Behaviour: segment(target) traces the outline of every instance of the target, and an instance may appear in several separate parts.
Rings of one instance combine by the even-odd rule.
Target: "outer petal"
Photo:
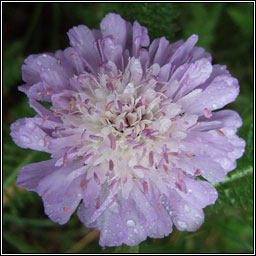
[[[133,44],[133,56],[137,57],[139,54],[140,56],[139,52],[141,48],[141,46],[147,47],[149,45],[150,41],[148,36],[148,32],[147,28],[142,26],[136,21],[135,21],[133,25],[133,40],[132,38]]]
[[[219,129],[225,127],[233,127],[237,128],[241,127],[242,123],[242,120],[238,113],[232,110],[220,110],[222,111],[214,112],[212,113],[212,117],[208,118],[204,117],[200,117],[198,121],[200,122],[200,125],[193,130],[195,131],[205,131],[215,129]]]
[[[18,186],[28,190],[36,191],[36,189],[41,179],[50,174],[58,169],[55,165],[56,160],[52,159],[53,160],[49,160],[38,163],[34,163],[27,165],[22,168],[18,174],[17,180],[17,184]]]
[[[49,152],[50,152],[47,146],[47,142],[45,138],[48,134],[40,128],[38,123],[38,119],[32,118],[22,118],[24,119],[19,119],[11,125],[11,134],[12,138],[17,145],[23,148],[29,148],[40,151]]]
[[[220,109],[229,103],[235,100],[239,93],[239,89],[238,80],[229,75],[220,75],[215,77],[206,89],[196,95],[194,92],[198,92],[202,89],[197,89],[193,91],[189,94],[178,100],[177,102],[182,104],[186,113],[190,114],[194,114],[203,115],[205,108],[212,110]],[[192,95],[192,93],[195,97],[193,99],[187,96]]]
[[[81,163],[71,163],[64,167],[59,168],[50,174],[44,177],[39,181],[36,191],[42,198],[44,202],[45,213],[54,221],[60,224],[64,224],[67,222],[79,203],[82,198],[82,193],[83,189],[80,185],[83,178],[83,175],[86,170],[85,167],[81,167]]]
[[[201,84],[205,82],[210,76],[212,71],[212,66],[210,62],[206,59],[203,58],[196,61],[194,62],[196,63],[191,63],[186,71],[183,76],[180,82],[181,83],[181,87],[176,96],[175,97],[176,99],[181,97],[185,95]]]
[[[164,205],[168,208],[170,216],[178,229],[182,231],[186,230],[189,231],[195,231],[200,227],[204,220],[204,214],[202,208],[210,204],[213,204],[217,198],[217,193],[214,187],[210,184],[206,182],[194,180],[185,175],[183,181],[185,182],[187,190],[183,192],[171,189],[168,197],[164,197],[163,201]]]
[[[95,40],[97,39],[90,29],[87,27],[83,25],[79,25],[79,26],[71,28],[68,33],[69,40],[70,38],[70,43],[74,49],[78,52],[79,56],[74,56],[78,58],[82,56],[84,63],[85,61],[86,65],[93,73],[97,71],[98,66],[101,64],[101,60],[100,60],[97,48],[94,45]]]
[[[22,168],[18,175],[17,185],[23,188],[37,192],[42,198],[44,202],[45,212],[52,220],[61,224],[66,223],[75,209],[79,203],[81,199],[82,195],[82,188],[80,185],[83,175],[85,171],[84,167],[80,168],[82,164],[71,164],[65,167],[58,168],[55,165],[56,160],[50,160],[39,163],[34,163],[26,166]]]
[[[126,23],[128,23],[123,19],[122,19],[120,15],[112,13],[108,13],[101,22],[100,25],[102,36],[104,37],[111,36],[109,35],[113,36],[113,40],[115,45],[121,45],[124,50],[124,48],[126,43],[127,33],[127,27]]]
[[[198,40],[198,36],[197,35],[193,35],[189,37],[186,42],[181,45],[175,52],[171,57],[169,63],[176,66],[177,67],[183,64],[186,60],[191,52],[194,46]]]

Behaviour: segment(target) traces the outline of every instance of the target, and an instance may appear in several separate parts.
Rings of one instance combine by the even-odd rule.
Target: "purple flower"
[[[82,24],[68,31],[71,46],[63,51],[59,50],[54,54],[45,54],[29,55],[22,68],[23,79],[26,83],[18,88],[28,96],[30,105],[37,113],[36,117],[20,119],[11,125],[11,134],[15,143],[21,147],[50,153],[52,160],[30,164],[22,168],[18,176],[17,185],[23,188],[37,192],[44,201],[45,212],[50,219],[61,224],[66,223],[79,204],[78,215],[84,225],[101,231],[100,246],[136,245],[148,237],[161,238],[171,233],[173,224],[179,230],[196,231],[204,221],[203,207],[214,203],[217,198],[216,189],[208,182],[220,182],[228,173],[236,168],[236,161],[244,152],[245,142],[236,135],[237,130],[243,123],[238,114],[231,110],[214,111],[235,100],[239,92],[238,82],[223,65],[211,65],[211,57],[203,48],[195,47],[198,37],[194,34],[185,41],[180,40],[171,44],[163,37],[154,40],[150,45],[147,29],[136,22],[132,24],[122,19],[119,15],[110,13],[101,21],[100,30],[90,30]],[[40,101],[51,102],[50,110],[42,105]],[[207,181],[199,180],[196,176],[201,176]]]

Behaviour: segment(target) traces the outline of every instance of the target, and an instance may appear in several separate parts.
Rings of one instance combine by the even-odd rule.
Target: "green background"
[[[61,253],[65,252],[84,253],[116,253],[120,252],[143,253],[249,253],[253,252],[253,101],[253,3],[248,3],[3,3],[3,253]],[[10,131],[9,127],[12,122],[19,118],[33,116],[34,112],[28,105],[28,101],[24,94],[17,90],[17,86],[22,84],[21,75],[21,66],[25,57],[33,53],[51,52],[68,47],[68,39],[66,33],[71,27],[80,24],[84,24],[91,28],[98,28],[101,20],[107,12],[115,12],[132,22],[136,20],[148,28],[151,41],[157,37],[164,36],[172,42],[181,39],[185,39],[194,32],[199,35],[198,46],[203,46],[213,55],[213,63],[226,64],[232,75],[238,78],[240,83],[240,95],[234,103],[228,105],[227,108],[236,110],[242,116],[244,124],[239,130],[239,135],[245,139],[247,144],[244,156],[239,160],[237,169],[229,174],[223,182],[216,185],[219,195],[217,202],[212,206],[205,208],[205,222],[197,232],[180,232],[174,228],[174,232],[164,239],[148,239],[136,247],[102,248],[98,246],[98,233],[85,228],[74,214],[69,222],[63,226],[54,223],[44,214],[42,200],[35,193],[22,190],[15,185],[17,174],[21,167],[29,163],[50,159],[48,155],[40,152],[18,148],[12,141],[9,135]]]

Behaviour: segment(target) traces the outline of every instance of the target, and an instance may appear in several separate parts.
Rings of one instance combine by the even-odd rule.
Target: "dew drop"
[[[127,226],[132,227],[136,224],[135,223],[134,220],[131,219],[127,221]]]
[[[33,129],[35,126],[33,122],[28,122],[26,125],[28,128]]]
[[[41,139],[38,143],[39,146],[44,146],[44,141]]]
[[[138,231],[135,227],[134,232],[136,234],[138,234]]]
[[[38,65],[41,65],[42,63],[39,59],[37,62]]]
[[[186,229],[187,228],[187,224],[186,223],[182,221],[178,221],[177,223],[181,228]]]
[[[28,136],[22,135],[21,137],[22,141],[26,143],[30,143],[31,141],[31,140]]]
[[[184,210],[187,212],[191,211],[190,210],[190,207],[189,206],[185,204],[184,206]]]

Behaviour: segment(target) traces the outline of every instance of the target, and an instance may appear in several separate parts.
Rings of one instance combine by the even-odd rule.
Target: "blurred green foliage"
[[[3,253],[60,253],[67,252],[90,253],[120,253],[124,252],[137,253],[253,253],[253,95],[253,3],[247,3],[70,3],[5,3],[3,5],[3,161],[3,243]],[[240,80],[241,92],[236,101],[227,107],[239,112],[243,119],[244,125],[239,131],[239,136],[245,139],[247,144],[244,156],[238,160],[237,169],[229,174],[223,182],[216,185],[219,193],[219,197],[215,205],[205,208],[205,224],[195,233],[181,232],[175,229],[171,235],[163,239],[148,239],[137,246],[133,247],[122,246],[117,248],[100,248],[98,244],[98,234],[85,228],[74,214],[69,222],[63,226],[53,223],[44,215],[42,201],[35,193],[22,190],[15,185],[16,176],[21,167],[29,163],[45,160],[49,158],[47,154],[17,147],[11,140],[9,126],[16,119],[34,115],[34,111],[29,107],[26,97],[16,89],[22,83],[21,66],[26,56],[33,53],[48,52],[67,47],[68,43],[66,32],[74,25],[85,24],[91,28],[98,28],[101,20],[107,12],[116,12],[120,14],[126,19],[132,22],[136,20],[143,25],[147,26],[152,41],[155,37],[165,36],[172,42],[181,38],[185,38],[194,33],[198,34],[200,39],[197,45],[205,47],[213,56],[213,63],[226,64],[233,75]]]

